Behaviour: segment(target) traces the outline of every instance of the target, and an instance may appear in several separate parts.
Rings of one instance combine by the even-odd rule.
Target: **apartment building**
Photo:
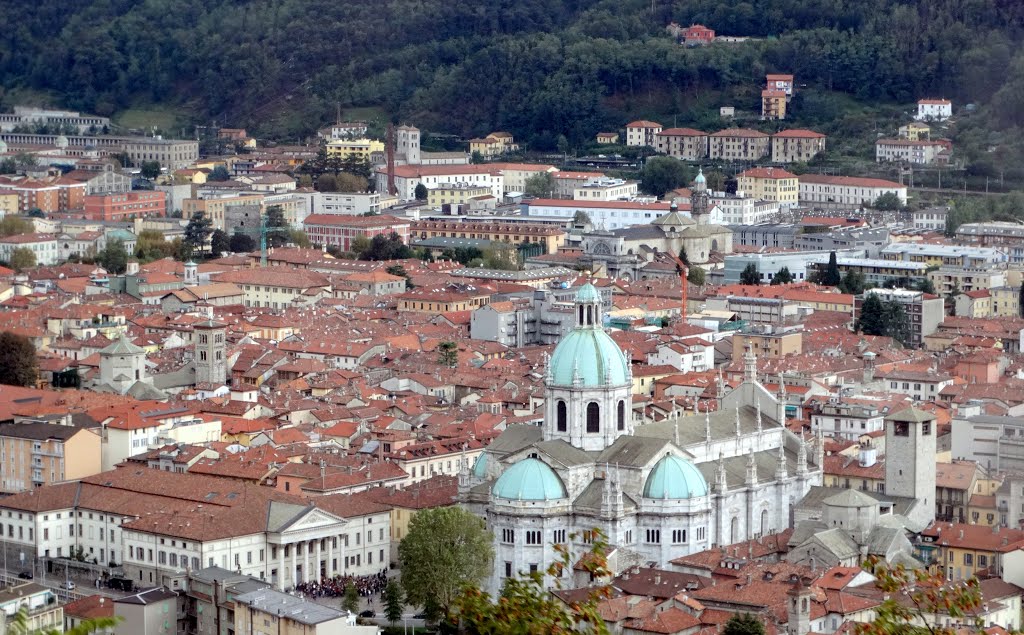
[[[596,201],[608,201],[627,200],[637,197],[639,182],[607,177],[597,177],[584,182],[573,190],[573,200]]]
[[[782,327],[761,324],[749,326],[736,332],[733,336],[733,362],[739,361],[747,347],[759,358],[779,358],[791,355],[799,355],[802,351],[802,329],[791,327]]]
[[[489,222],[483,221],[449,221],[419,220],[410,222],[409,234],[415,240],[423,240],[433,238],[456,238],[506,242],[516,246],[525,243],[533,243],[542,245],[545,253],[553,253],[564,244],[566,237],[564,229],[556,226],[534,223]],[[544,201],[539,198],[530,205]],[[566,201],[551,201],[560,204]]]
[[[458,206],[468,204],[471,200],[485,197],[492,198],[490,188],[482,185],[448,185],[440,186],[428,190],[427,202],[429,206],[437,208],[445,204]]]
[[[197,213],[202,211],[211,221],[213,229],[227,230],[229,226],[228,219],[232,214],[236,216],[247,213],[252,216],[258,217],[262,212],[262,208],[264,204],[264,194],[242,193],[233,192],[228,194],[214,195],[204,198],[187,198],[181,201],[183,218],[189,219]]]
[[[790,163],[807,162],[825,151],[826,135],[811,130],[799,129],[792,129],[779,132],[771,136],[771,160],[775,163]]]
[[[338,214],[355,216],[377,214],[381,212],[380,194],[375,192],[316,192],[312,198],[312,209],[311,214]]]
[[[948,145],[941,142],[935,141],[900,139],[879,139],[876,143],[876,162],[899,162],[920,165],[927,165],[936,162],[947,151]]]
[[[212,281],[233,283],[243,290],[244,305],[248,307],[283,308],[315,303],[320,298],[331,294],[331,283],[325,275],[308,270],[298,270],[282,267],[269,267],[257,269],[244,269],[225,272],[211,276]]]
[[[968,292],[991,289],[1007,285],[1007,274],[1005,270],[971,267],[961,267],[953,265],[944,265],[927,273],[927,277],[934,285],[936,294],[946,296],[957,290],[961,292]]]
[[[713,192],[710,198],[711,204],[721,210],[723,224],[732,225],[752,225],[769,222],[776,219],[780,210],[780,205],[778,201],[760,199],[750,196],[740,195],[745,193],[730,194],[723,192]]]
[[[155,216],[160,217],[166,215],[166,197],[163,192],[149,191],[131,191],[126,193],[85,196],[85,217],[90,220],[111,221],[122,221]]]
[[[0,492],[12,494],[63,481],[78,479],[101,472],[101,439],[97,431],[74,426],[38,421],[17,422],[0,422]]]
[[[658,152],[680,159],[694,161],[702,159],[708,156],[709,146],[709,135],[705,132],[689,128],[670,128],[658,132],[655,136],[655,147]]]
[[[0,261],[9,262],[15,249],[29,249],[35,256],[36,265],[55,265],[61,261],[60,253],[56,234],[19,234],[0,238]]]
[[[1007,262],[1007,255],[1002,251],[996,248],[955,245],[899,242],[890,244],[881,250],[881,257],[887,259],[926,263],[930,266],[946,266],[982,269]]]
[[[915,119],[922,121],[944,121],[952,116],[952,105],[950,100],[946,99],[922,99],[918,101],[917,113]]]
[[[332,214],[315,214],[307,217],[303,222],[304,230],[312,243],[324,246],[337,246],[343,251],[351,251],[354,241],[360,237],[370,241],[377,236],[388,238],[396,233],[403,244],[408,244],[410,235],[410,221],[402,220],[389,215],[355,216]]]
[[[663,130],[663,126],[659,123],[646,120],[637,120],[626,125],[626,145],[640,147],[644,146],[657,147],[657,139],[656,135]]]
[[[24,214],[37,209],[47,214],[60,212],[77,211],[83,208],[87,187],[86,183],[65,177],[57,176],[38,177],[17,176],[0,176],[0,193],[13,194],[17,196],[17,212]]]
[[[859,318],[864,299],[870,294],[874,294],[883,302],[894,301],[902,305],[907,315],[910,326],[910,335],[908,344],[910,348],[920,348],[924,337],[933,334],[937,329],[945,314],[944,299],[921,292],[902,289],[872,289],[856,297],[854,319]],[[928,394],[914,390],[912,394]]]
[[[783,90],[765,89],[761,93],[762,112],[761,120],[782,120],[786,118],[787,95]]]
[[[753,168],[740,173],[737,178],[737,191],[756,199],[772,201],[784,208],[797,206],[799,196],[799,180],[797,176],[783,169],[770,167],[768,168]]]
[[[578,212],[586,213],[595,226],[602,227],[608,230],[613,230],[636,225],[646,225],[670,211],[670,204],[665,202],[619,201],[586,201],[582,200],[570,201],[554,199],[534,199],[523,204],[523,216],[553,217],[562,218],[568,221],[574,218]],[[562,234],[564,240],[564,230],[558,230]]]
[[[494,164],[468,165],[406,165],[396,166],[394,170],[394,180],[399,200],[407,201],[414,200],[416,185],[423,184],[428,190],[436,187],[462,184],[466,186],[484,186],[489,188],[491,195],[500,200],[504,193],[504,176],[501,169]],[[376,191],[385,192],[388,188],[388,176],[386,167],[376,171]]]
[[[0,591],[0,630],[4,630],[5,619],[9,620],[20,610],[25,610],[27,633],[63,632],[64,626],[63,608],[53,590],[32,582],[23,582],[19,580]]]
[[[920,263],[896,261],[874,258],[846,258],[837,258],[837,265],[841,273],[852,272],[861,275],[866,283],[870,283],[875,286],[881,286],[891,281],[919,281],[925,279],[927,272],[927,265]],[[823,271],[827,263],[816,267],[818,271]]]
[[[771,153],[771,136],[755,130],[732,128],[712,133],[709,138],[709,158],[730,161],[758,161]]]
[[[327,142],[325,149],[328,157],[344,160],[353,160],[371,162],[375,155],[383,156],[385,147],[383,142],[364,138],[358,139],[334,139]]]
[[[897,183],[880,179],[809,174],[799,176],[799,201],[808,204],[823,204],[844,207],[854,207],[871,206],[882,194],[893,193],[898,197],[901,203],[905,205],[907,201],[907,186]]]

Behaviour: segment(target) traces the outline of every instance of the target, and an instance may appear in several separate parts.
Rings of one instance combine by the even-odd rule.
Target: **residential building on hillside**
[[[771,150],[771,136],[755,130],[733,128],[712,133],[709,137],[709,158],[730,161],[757,161],[769,155]]]
[[[915,117],[918,121],[944,121],[952,116],[952,104],[950,100],[944,99],[922,99],[918,101],[917,110]]]
[[[660,131],[655,135],[656,143],[655,147],[658,152],[680,159],[694,161],[708,157],[709,137],[708,133],[698,130],[687,128],[669,128]]]
[[[350,139],[363,137],[367,134],[368,128],[366,122],[339,122],[318,130],[318,136],[324,139]]]
[[[782,91],[789,99],[794,95],[794,76],[791,74],[767,74],[765,86],[768,89]]]
[[[898,130],[898,136],[901,138],[915,141],[926,140],[930,140],[930,136],[931,128],[926,124],[918,121],[914,121],[899,127]]]
[[[771,159],[773,163],[803,163],[809,161],[825,150],[826,135],[811,130],[795,129],[779,131],[771,137]]]
[[[610,201],[629,200],[637,196],[639,182],[605,177],[598,177],[587,181],[576,187],[573,192],[573,199],[585,201]]]
[[[510,132],[492,132],[484,138],[477,138],[469,140],[469,148],[471,153],[475,154],[479,153],[484,158],[493,158],[509,152],[514,152],[518,150],[519,146],[514,141],[514,137]]]
[[[57,110],[27,106],[14,106],[13,113],[0,113],[0,131],[9,132],[21,126],[41,125],[52,126],[62,126],[66,130],[68,126],[77,128],[77,134],[96,133],[101,132],[111,124],[109,118],[95,115],[84,115],[76,111]]]
[[[917,141],[905,139],[878,139],[875,145],[877,162],[900,162],[921,165],[931,164],[941,159],[944,153],[948,154],[948,145],[942,142],[921,140]]]
[[[596,136],[596,143],[606,145],[611,144],[617,144],[619,140],[619,134],[616,132],[599,132]]]
[[[637,120],[626,125],[626,145],[640,147],[644,146],[657,147],[657,135],[663,128],[661,124],[656,122],[645,120]]]
[[[805,204],[822,204],[839,207],[856,207],[871,206],[882,194],[894,193],[904,206],[907,201],[907,186],[897,183],[880,179],[809,174],[799,176],[799,201]]]
[[[715,30],[700,24],[695,24],[681,30],[680,36],[684,44],[688,46],[699,46],[709,44],[713,42],[715,38]]]
[[[966,223],[959,226],[954,234],[958,241],[964,244],[989,247],[999,247],[1008,252],[1010,262],[1024,262],[1024,249],[1024,225],[1015,222],[997,221],[987,221],[989,222]]]
[[[710,202],[721,211],[722,224],[743,226],[769,222],[777,219],[780,209],[779,202],[772,200],[766,200],[744,195],[747,192],[739,192],[735,194],[729,194],[725,192],[712,192]]]
[[[756,199],[776,202],[782,209],[798,205],[799,191],[799,181],[797,176],[780,168],[751,168],[737,175],[737,191]]]
[[[762,120],[784,120],[786,117],[786,109],[788,98],[785,92],[781,90],[769,89],[764,89],[761,93],[762,112],[761,117]]]
[[[382,157],[385,149],[383,141],[362,138],[360,139],[337,139],[327,142],[325,147],[328,157],[344,160],[354,160],[370,162],[376,157]]]
[[[594,179],[599,179],[605,176],[603,173],[589,172],[561,171],[557,171],[552,174],[554,181],[554,190],[551,195],[555,198],[566,199],[572,199],[574,192],[578,187],[587,182]]]

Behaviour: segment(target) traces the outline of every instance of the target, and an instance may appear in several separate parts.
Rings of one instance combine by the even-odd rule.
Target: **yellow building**
[[[780,168],[751,168],[738,175],[737,190],[752,198],[778,202],[781,207],[790,207],[798,205],[799,189],[799,181],[797,176]]]
[[[0,192],[0,217],[19,213],[18,194],[14,193],[8,193]]]
[[[934,571],[945,575],[947,579],[954,581],[967,579],[977,574],[980,570],[992,567],[996,570],[1001,570],[1001,562],[1003,555],[1010,551],[1017,551],[1019,542],[1024,539],[1024,530],[1004,527],[994,531],[992,527],[979,524],[936,522],[921,533],[921,541],[918,546],[920,558]]]
[[[384,154],[385,148],[384,143],[380,141],[364,138],[352,140],[332,140],[326,144],[326,152],[329,158],[338,158],[343,160],[352,158],[369,162],[374,153]]]
[[[489,134],[487,137],[471,139],[469,143],[471,153],[478,153],[485,158],[489,158],[499,156],[506,153],[518,150],[518,145],[514,142],[514,138],[512,134],[507,132],[500,131]]]
[[[190,218],[197,212],[203,211],[205,216],[211,220],[213,229],[225,230],[225,217],[230,208],[238,206],[260,206],[262,214],[263,194],[240,194],[232,197],[204,199],[192,198],[182,200],[182,208],[183,218]]]
[[[470,293],[461,293],[452,291],[440,290],[415,289],[404,294],[397,296],[399,312],[405,311],[434,314],[463,311],[470,311],[490,303],[490,294],[482,292]]]
[[[180,184],[195,184],[199,185],[204,184],[208,181],[208,176],[206,170],[195,168],[183,168],[185,169],[176,170],[172,175],[174,182]]]
[[[930,127],[924,123],[918,122],[912,122],[900,127],[898,130],[900,138],[902,138],[913,141],[925,141],[930,140]]]
[[[792,354],[800,355],[802,351],[802,331],[798,330],[787,331],[777,328],[761,328],[738,332],[733,335],[733,360],[737,361],[742,357],[747,345],[751,345],[752,350],[757,357],[777,358]]]
[[[432,207],[439,207],[445,204],[451,204],[460,205],[469,203],[471,199],[483,196],[491,196],[491,188],[486,186],[467,184],[457,185],[453,184],[451,185],[442,185],[428,190],[428,205]]]
[[[766,89],[762,91],[762,119],[769,120],[783,120],[786,116],[786,110],[787,96],[785,91],[779,90]]]
[[[544,245],[544,253],[555,253],[566,241],[566,232],[562,227],[532,223],[507,223],[503,222],[449,221],[420,220],[411,222],[409,233],[414,240],[421,240],[431,238],[457,238],[506,242],[516,246],[525,243],[536,243]]]

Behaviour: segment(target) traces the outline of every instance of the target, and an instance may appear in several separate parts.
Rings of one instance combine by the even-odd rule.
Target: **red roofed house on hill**
[[[694,24],[682,30],[681,35],[684,44],[688,46],[697,46],[709,44],[714,41],[715,35],[715,31],[712,29],[700,24]]]
[[[664,129],[661,124],[656,122],[645,120],[637,120],[626,125],[626,145],[640,147],[645,146],[656,147],[656,135]]]
[[[907,199],[907,186],[894,182],[881,179],[809,174],[799,176],[799,199],[803,203],[831,204],[841,207],[857,207],[871,204],[884,194],[893,192],[900,200],[905,206]]]

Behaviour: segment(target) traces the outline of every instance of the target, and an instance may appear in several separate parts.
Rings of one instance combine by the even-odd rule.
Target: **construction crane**
[[[247,228],[236,228],[234,233],[242,233],[248,235],[252,235],[258,232],[259,236],[260,251],[261,257],[260,261],[261,267],[266,267],[268,263],[268,248],[267,244],[269,235],[282,233],[287,236],[290,231],[288,227],[278,226],[268,226],[268,214],[261,214],[259,227]]]

